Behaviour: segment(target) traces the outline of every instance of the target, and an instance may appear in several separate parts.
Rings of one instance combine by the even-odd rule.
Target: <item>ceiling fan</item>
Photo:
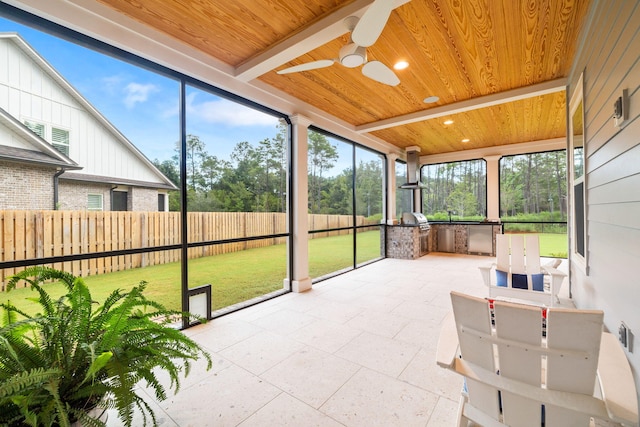
[[[381,34],[394,7],[394,0],[375,0],[360,19],[355,16],[350,16],[343,21],[351,33],[351,41],[340,49],[338,58],[319,60],[294,66],[278,71],[277,74],[285,74],[306,71],[328,67],[337,62],[348,68],[353,68],[363,65],[362,74],[371,79],[387,85],[394,86],[399,84],[400,80],[392,70],[380,61],[367,61],[366,48],[374,44]]]

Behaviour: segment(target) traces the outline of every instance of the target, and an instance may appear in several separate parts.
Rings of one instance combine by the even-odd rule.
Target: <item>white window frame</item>
[[[87,210],[92,211],[103,211],[104,209],[104,199],[103,194],[89,193],[87,196]],[[91,208],[91,198],[93,197],[98,198],[95,200],[99,200],[100,207],[99,208],[95,207]]]
[[[26,118],[22,120],[26,127],[41,138],[48,142],[59,152],[69,157],[70,149],[70,130],[49,124],[36,120]],[[58,132],[66,134],[66,141],[54,141],[54,134]]]
[[[43,123],[35,120],[28,119],[24,119],[23,122],[26,127],[35,134],[39,136],[40,138],[45,139],[46,139],[46,124]]]
[[[573,209],[570,210],[571,218],[570,248],[571,258],[575,265],[579,267],[585,275],[588,275],[588,234],[587,211],[588,207],[587,198],[587,143],[585,131],[585,116],[583,90],[583,75],[582,73],[576,85],[575,92],[571,95],[568,122],[569,149],[567,154],[567,158],[569,163],[569,195]],[[577,244],[576,209],[576,198],[575,191],[576,185],[582,184],[583,192],[582,196],[583,204],[582,208],[583,236],[584,254],[578,252]],[[581,140],[582,148],[582,174],[576,177],[575,153],[576,143],[579,141],[574,137],[581,134],[574,132],[574,114],[582,107],[582,115],[581,119],[582,127]]]
[[[58,151],[67,156],[69,156],[70,144],[70,130],[64,129],[57,127],[51,126],[51,143]],[[57,141],[53,138],[56,132],[62,133],[66,134],[66,141]]]

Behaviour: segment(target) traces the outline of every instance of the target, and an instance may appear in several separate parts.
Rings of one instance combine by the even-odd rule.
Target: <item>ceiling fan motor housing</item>
[[[349,43],[341,48],[339,53],[340,63],[344,66],[348,68],[354,68],[359,66],[365,63],[367,58],[366,55],[366,47],[359,46],[354,43]]]

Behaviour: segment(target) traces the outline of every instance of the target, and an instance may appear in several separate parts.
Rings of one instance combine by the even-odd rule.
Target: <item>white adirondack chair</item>
[[[537,235],[526,235],[526,253],[524,235],[498,234],[496,238],[496,262],[486,266],[479,266],[484,283],[488,286],[490,298],[508,298],[531,301],[551,307],[559,303],[558,295],[566,274],[550,266],[541,266],[540,261],[539,241]]]
[[[638,426],[637,394],[631,370],[623,350],[614,335],[603,331],[603,312],[560,308],[545,308],[537,306],[498,301],[493,304],[494,317],[488,300],[451,291],[453,312],[444,323],[438,344],[437,364],[465,376],[465,389],[461,397],[458,416],[458,426],[465,427],[472,421],[486,427],[509,426],[564,427],[593,425],[592,417],[621,423],[626,426]],[[546,328],[542,323],[546,313]]]

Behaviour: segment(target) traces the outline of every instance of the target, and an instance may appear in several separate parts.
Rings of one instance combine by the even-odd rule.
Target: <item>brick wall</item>
[[[55,174],[55,169],[39,166],[0,161],[0,209],[41,210],[48,210],[53,209],[53,178]]]
[[[0,210],[49,210],[54,209],[54,193],[53,184],[56,171],[54,168],[3,161],[0,161]],[[99,184],[71,181],[60,179],[59,184],[58,210],[87,210],[88,194],[101,194],[103,198],[103,211],[111,210],[110,184]],[[158,211],[158,191],[154,189],[131,187],[128,191],[127,209],[133,211]]]
[[[130,204],[129,206],[132,211],[158,211],[158,191],[154,189],[143,188],[137,187],[132,187],[129,194],[130,200]]]
[[[88,194],[101,194],[103,197],[103,210],[107,211],[111,210],[111,206],[110,193],[111,185],[107,184],[98,184],[60,180],[59,189],[59,210],[87,210]]]
[[[59,209],[64,210],[87,210],[88,194],[102,194],[103,198],[103,211],[111,211],[111,190],[112,186],[109,184],[98,184],[83,182],[66,181],[60,180],[59,201],[60,199]],[[129,187],[127,193],[127,211],[157,211],[157,199],[158,191],[153,189],[134,187]]]
[[[389,258],[410,259],[416,259],[420,257],[420,231],[419,227],[411,226],[388,226],[386,229],[386,245],[387,255]]]

